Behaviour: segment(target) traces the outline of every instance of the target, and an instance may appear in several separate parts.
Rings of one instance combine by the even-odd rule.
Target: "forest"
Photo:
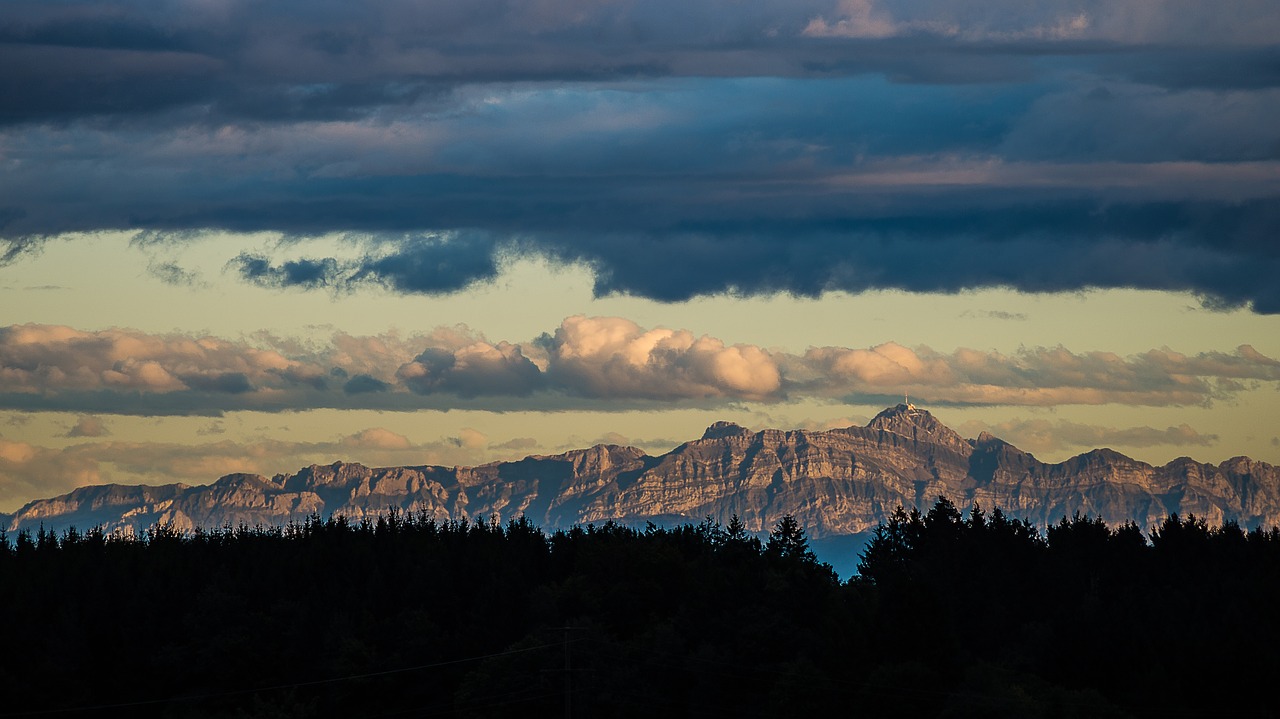
[[[1280,530],[1208,525],[1200,518],[1171,516],[1157,527],[1117,526],[1076,514],[1041,532],[1029,523],[977,508],[965,514],[943,497],[925,512],[899,509],[875,531],[848,582],[814,556],[804,529],[785,516],[766,537],[751,536],[736,517],[671,527],[600,524],[547,533],[529,522],[446,521],[394,512],[366,521],[316,517],[283,527],[225,527],[182,534],[160,525],[135,538],[90,531],[0,533],[0,605],[5,643],[0,668],[0,717],[129,715],[167,717],[655,716],[772,717],[831,711],[843,716],[1157,717],[1280,713],[1274,681],[1280,665]]]

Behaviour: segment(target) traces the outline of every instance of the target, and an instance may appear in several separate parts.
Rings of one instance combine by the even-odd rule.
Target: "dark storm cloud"
[[[400,238],[374,237],[373,243],[385,249],[376,255],[368,255],[353,261],[342,261],[332,258],[291,260],[273,264],[266,256],[243,253],[229,264],[246,280],[257,285],[278,288],[299,287],[309,289],[328,287],[343,290],[353,290],[364,284],[379,284],[399,293],[442,294],[460,290],[474,283],[495,278],[498,274],[498,246],[492,238],[477,232]]]
[[[140,231],[140,245],[180,241],[200,230],[273,231],[292,238],[290,253],[241,253],[228,266],[251,284],[347,292],[370,284],[403,293],[448,294],[496,278],[506,258],[531,255],[590,266],[599,291],[673,300],[718,293],[821,292],[875,288],[945,291],[994,285],[1037,291],[1131,287],[1195,292],[1213,306],[1280,312],[1276,232],[1280,224],[1280,23],[1271,0],[1064,0],[1047,2],[938,0],[658,0],[647,2],[458,0],[274,3],[118,0],[114,2],[9,2],[0,10],[0,262],[13,262],[60,233],[116,229]],[[337,232],[365,237],[347,257],[307,250],[307,238]],[[173,264],[153,270],[173,282],[194,281]]]
[[[899,81],[933,83],[1024,80],[1036,75],[1043,59],[1085,57],[1101,63],[1108,75],[1178,86],[1274,86],[1279,76],[1273,42],[1280,25],[1265,3],[1172,2],[1152,9],[1153,3],[1048,2],[1029,9],[1024,2],[918,3],[901,0],[768,0],[756,3],[715,0],[621,3],[569,0],[530,3],[495,0],[448,0],[426,4],[387,0],[337,3],[284,0],[272,3],[117,0],[113,2],[6,2],[0,10],[0,122],[63,120],[87,116],[147,114],[179,106],[198,106],[214,122],[237,118],[272,121],[347,118],[422,100],[464,83],[612,80],[670,75],[710,77],[791,77],[879,73]]]
[[[180,375],[179,379],[190,388],[199,392],[238,394],[250,393],[254,391],[253,385],[245,374],[237,372],[222,373],[202,375]]]
[[[1236,89],[1280,88],[1280,48],[1272,45],[1259,47],[1201,47],[1190,53],[1181,48],[1156,48],[1108,53],[1100,59],[1099,68],[1108,75],[1125,77],[1139,83],[1169,88]]]
[[[332,284],[338,271],[337,262],[330,258],[319,260],[295,260],[274,264],[266,257],[243,253],[231,261],[230,265],[236,269],[244,279],[261,286],[276,287],[299,287],[310,288],[323,287]]]
[[[361,374],[353,377],[343,384],[343,391],[348,394],[358,394],[387,391],[391,388],[390,384],[367,374]]]
[[[595,270],[597,295],[630,294],[672,302],[721,293],[762,294],[781,292],[814,297],[828,291],[891,288],[922,292],[953,292],[995,284],[1029,292],[1073,291],[1082,288],[1130,287],[1202,293],[1208,304],[1223,308],[1249,305],[1261,313],[1280,313],[1280,253],[1276,235],[1280,222],[1280,199],[1267,198],[1237,202],[1179,201],[1111,204],[1084,200],[1053,200],[1019,206],[986,200],[971,208],[933,207],[930,213],[905,209],[883,217],[824,217],[819,205],[806,218],[683,220],[644,233],[546,234],[547,241],[524,243],[554,260],[587,264]],[[335,259],[307,260],[300,264],[333,268],[321,281],[277,282],[278,286],[346,285],[377,277],[396,291],[423,293],[450,291],[494,275],[501,250],[443,243],[424,251],[420,246],[340,265]],[[637,227],[647,220],[645,207],[614,207]],[[388,277],[374,272],[372,268],[395,268],[400,274]],[[284,270],[272,269],[273,277],[285,277]]]
[[[440,88],[466,82],[599,79],[670,73],[673,60],[684,66],[680,74],[723,74],[729,66],[741,63],[796,72],[798,58],[769,49],[769,35],[796,38],[809,17],[829,8],[828,1],[772,2],[750,7],[724,0],[688,4],[669,0],[636,5],[581,2],[514,3],[492,0],[449,0],[427,4],[382,0],[347,3],[290,1],[263,3],[122,0],[117,2],[7,3],[0,10],[0,87],[6,99],[0,123],[105,114],[143,113],[183,104],[203,104],[213,116],[282,119],[345,117],[352,111],[411,102]]]
[[[1257,312],[1280,313],[1280,290],[1274,281],[1280,266],[1276,232],[1280,225],[1280,200],[1268,199],[1239,203],[1151,203],[1110,206],[1089,202],[1072,202],[894,216],[853,220],[832,219],[827,226],[813,222],[775,223],[772,232],[761,232],[760,223],[725,223],[696,232],[644,237],[624,237],[608,243],[584,243],[580,256],[598,268],[597,293],[630,293],[675,301],[702,294],[787,292],[815,296],[832,289],[856,291],[877,288],[950,292],[994,284],[1032,292],[1068,291],[1084,287],[1139,287],[1151,289],[1203,291],[1234,306],[1252,301]],[[681,257],[673,267],[664,258]]]

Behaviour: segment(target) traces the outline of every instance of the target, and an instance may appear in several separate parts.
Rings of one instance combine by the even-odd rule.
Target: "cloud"
[[[1010,321],[1026,321],[1028,317],[1027,313],[1017,312],[1012,312],[997,310],[967,310],[958,315],[963,318],[968,317],[977,317],[991,319]]]
[[[400,450],[412,447],[412,443],[407,437],[380,427],[367,429],[342,439],[341,444],[346,447],[369,449]]]
[[[75,424],[66,434],[67,437],[100,437],[110,434],[105,425],[100,418],[90,415],[82,415],[77,420]]]
[[[196,436],[211,436],[225,434],[226,430],[225,425],[221,422],[214,421],[196,430]]]
[[[148,392],[169,392],[186,389],[231,394],[253,392],[255,381],[274,383],[288,382],[288,371],[299,369],[298,364],[273,351],[257,349],[215,338],[196,338],[179,335],[153,335],[118,329],[86,333],[65,326],[29,324],[0,328],[0,375],[13,390],[36,392],[44,390],[101,389]]]
[[[258,286],[315,288],[329,286],[338,270],[337,261],[329,257],[319,260],[302,259],[273,264],[266,257],[242,253],[230,262],[230,266],[236,268],[242,277]]]
[[[198,272],[184,269],[174,262],[153,262],[148,265],[148,273],[166,284],[174,286],[201,286],[205,285]]]
[[[1062,347],[1023,348],[1012,354],[961,348],[945,355],[926,347],[911,349],[892,342],[867,349],[830,347],[809,349],[803,356],[789,358],[785,366],[794,394],[808,393],[888,398],[905,391],[934,403],[1038,405],[1114,403],[1148,405],[1206,404],[1244,389],[1243,381],[1276,382],[1280,377],[1276,361],[1244,344],[1233,353],[1212,352],[1191,356],[1159,349],[1126,358],[1109,352],[1074,353]]]
[[[538,446],[538,440],[528,437],[518,437],[501,443],[492,445],[492,449],[506,450],[504,449],[517,450],[527,450]]]
[[[1110,445],[1125,447],[1177,446],[1194,446],[1205,447],[1215,445],[1219,438],[1217,434],[1203,434],[1186,424],[1161,429],[1144,426],[1121,428],[1079,423],[1062,420],[1053,421],[1041,419],[1013,419],[993,425],[979,421],[968,421],[957,429],[966,436],[975,436],[984,430],[1026,451],[1037,452],[1059,451],[1077,448],[1093,448]]]
[[[628,446],[631,441],[629,437],[616,432],[608,432],[598,437],[591,443],[593,446],[603,444],[609,445]]]
[[[1264,17],[1263,1],[1247,0],[1230,3],[1230,11],[1195,0],[1077,0],[1057,2],[1028,3],[1015,0],[986,0],[977,3],[966,0],[841,0],[835,7],[811,20],[804,33],[815,37],[880,38],[908,34],[931,34],[966,41],[1042,41],[1092,40],[1134,44],[1191,42],[1198,38],[1208,43],[1270,44],[1276,36],[1264,34],[1263,28],[1276,30],[1275,19]],[[1249,25],[1257,21],[1261,27]]]
[[[660,75],[711,76],[740,73],[749,77],[795,75],[824,60],[884,52],[861,46],[905,37],[949,44],[1022,43],[1019,52],[1058,53],[1036,45],[1085,40],[1128,46],[1248,47],[1273,45],[1280,28],[1268,0],[1234,0],[1224,8],[1198,0],[1051,0],[1044,2],[947,0],[766,0],[745,5],[733,0],[654,0],[644,3],[578,2],[509,3],[444,0],[427,6],[382,0],[368,0],[336,6],[285,0],[266,6],[250,3],[221,4],[216,11],[174,1],[117,0],[108,11],[88,0],[51,6],[30,2],[7,3],[0,11],[0,86],[8,98],[0,121],[65,120],[85,115],[148,116],[187,107],[199,107],[217,121],[346,120],[382,108],[429,101],[451,86],[481,82],[613,80]]]
[[[250,252],[226,259],[244,281],[271,288],[445,294],[493,281],[511,257],[534,257],[591,268],[599,294],[629,294],[667,301],[716,294],[822,293],[880,288],[942,292],[999,285],[1038,293],[1121,286],[1196,293],[1211,305],[1280,313],[1273,229],[1280,220],[1280,140],[1272,120],[1280,110],[1280,22],[1271,0],[1234,0],[1225,6],[1196,0],[813,0],[506,3],[486,0],[442,0],[429,5],[373,0],[334,6],[299,1],[203,4],[118,0],[114,2],[6,3],[0,13],[0,263],[18,262],[53,238],[110,229],[138,231],[143,245],[189,241],[206,231],[279,233],[291,239],[289,252]],[[362,236],[353,257],[308,250],[310,238],[337,232]],[[190,285],[201,280],[173,262],[156,261],[150,272],[165,282]]]
[[[630,397],[663,399],[728,396],[755,399],[776,397],[781,389],[781,377],[774,359],[761,348],[745,345],[726,346],[721,340],[705,336],[696,338],[691,332],[663,329],[644,330],[629,319],[575,316],[566,319],[548,343],[550,359],[548,375],[553,383],[594,397]]]
[[[484,433],[469,427],[464,427],[459,432],[459,436],[450,439],[458,446],[469,449],[480,449],[488,446],[488,437]]]
[[[11,511],[32,498],[53,496],[81,486],[114,482],[127,484],[208,483],[228,473],[246,472],[270,476],[281,471],[291,471],[313,464],[327,464],[336,460],[358,462],[371,466],[394,466],[427,464],[472,465],[485,458],[479,447],[457,444],[450,439],[419,443],[386,428],[373,427],[326,442],[296,442],[267,439],[254,442],[221,441],[199,444],[125,441],[100,441],[53,448],[0,438],[0,510]]]
[[[524,356],[521,347],[505,342],[496,345],[485,342],[477,342],[455,350],[433,347],[426,349],[413,360],[398,369],[396,375],[409,389],[420,394],[451,393],[466,398],[484,395],[527,396],[540,387],[544,379],[540,369]]]
[[[822,17],[814,17],[805,28],[803,34],[809,36],[818,37],[883,38],[899,34],[905,29],[900,26],[872,0],[841,0],[838,10],[839,18],[831,22]]]
[[[24,442],[0,438],[0,506],[9,510],[16,509],[19,504],[35,497],[42,497],[69,491],[75,487],[103,483],[104,479],[103,468],[99,462],[85,455],[84,451],[77,452],[51,449]]]
[[[805,418],[796,423],[796,428],[814,431],[828,431],[834,429],[841,429],[856,426],[865,426],[871,418],[860,416],[844,416],[835,418],[819,419]],[[766,420],[762,426],[766,427],[773,427],[777,424]]]
[[[1094,23],[1086,12],[1048,17],[1034,17],[1023,21],[1041,24],[1009,24],[1011,8],[1005,6],[1003,13],[992,12],[977,20],[967,18],[968,22],[944,12],[908,21],[897,21],[876,0],[841,0],[832,21],[820,16],[812,18],[802,34],[812,37],[841,38],[885,38],[901,35],[928,34],[974,41],[1024,41],[1028,40],[1051,41],[1075,40],[1089,37]],[[986,3],[985,9],[997,6],[1001,3]],[[946,5],[934,4],[933,10]]]
[[[328,342],[306,343],[262,333],[240,340],[111,329],[88,332],[60,326],[31,324],[0,327],[0,409],[57,410],[89,414],[214,415],[241,410],[277,412],[324,408],[401,410],[466,408],[491,411],[588,409],[617,410],[680,406],[717,407],[745,401],[772,403],[802,398],[868,403],[896,400],[904,392],[932,404],[1053,406],[1062,404],[1207,405],[1263,384],[1280,382],[1280,362],[1248,346],[1188,355],[1164,347],[1126,356],[1100,351],[1077,353],[1063,347],[1025,347],[1011,353],[961,348],[948,352],[887,342],[868,347],[812,347],[800,353],[726,342],[680,329],[645,328],[623,317],[567,317],[555,330],[528,341],[490,340],[464,326],[444,327],[423,334],[363,336],[335,333]]]
[[[350,378],[343,386],[343,392],[350,394],[359,394],[375,392],[383,392],[388,391],[392,386],[388,383],[366,374],[359,374]]]

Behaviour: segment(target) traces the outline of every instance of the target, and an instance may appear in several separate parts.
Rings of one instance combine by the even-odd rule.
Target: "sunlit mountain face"
[[[661,457],[716,422],[817,432],[862,425],[904,397],[965,438],[996,436],[1052,465],[1101,446],[1157,468],[1189,456],[1218,468],[1236,456],[1280,465],[1280,129],[1280,19],[1271,2],[799,0],[658,2],[274,2],[5,2],[0,21],[0,513],[87,486],[209,484],[228,474],[272,476],[312,465],[469,467],[610,444]]]
[[[1251,532],[1280,526],[1280,467],[1241,456],[1215,465],[1184,457],[1156,467],[1108,449],[1095,449],[1059,463],[1048,463],[987,432],[966,440],[924,409],[908,402],[884,410],[865,425],[823,430],[753,430],[722,420],[667,453],[653,456],[635,447],[609,444],[470,467],[430,466],[368,467],[341,461],[268,476],[235,472],[206,485],[131,486],[112,484],[80,488],[60,496],[27,503],[12,515],[0,515],[0,529],[13,534],[75,531],[75,527],[97,527],[105,534],[143,538],[157,526],[188,535],[208,528],[297,526],[322,521],[369,523],[404,517],[443,524],[478,521],[496,526],[522,519],[550,533],[579,526],[690,526],[723,517],[747,533],[763,536],[787,519],[812,537],[817,556],[844,576],[854,574],[859,551],[903,509],[925,512],[942,497],[974,518],[989,510],[1041,532],[1081,517],[1141,533],[1155,531],[1171,514]]]

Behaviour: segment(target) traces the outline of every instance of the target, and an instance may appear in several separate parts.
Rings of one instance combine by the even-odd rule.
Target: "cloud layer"
[[[975,436],[981,432],[986,431],[1026,451],[1035,452],[1114,446],[1137,448],[1157,446],[1202,447],[1213,446],[1219,439],[1218,435],[1202,433],[1186,424],[1159,429],[1148,426],[1118,428],[1060,420],[1032,419],[1015,419],[992,425],[978,421],[966,422],[957,429],[965,436]]]
[[[333,335],[326,344],[305,343],[261,333],[246,341],[113,329],[90,332],[49,325],[17,325],[0,329],[0,409],[73,411],[83,413],[216,415],[235,410],[287,411],[319,408],[545,410],[716,406],[745,401],[769,403],[805,398],[866,404],[892,401],[906,392],[929,403],[961,405],[1206,405],[1256,386],[1280,382],[1280,362],[1244,345],[1233,351],[1185,355],[1163,347],[1127,357],[1105,352],[1075,352],[1063,347],[1031,347],[1008,353],[961,348],[948,353],[889,342],[866,348],[812,347],[801,354],[727,342],[682,330],[642,327],[624,317],[567,317],[558,328],[528,342],[492,341],[459,325],[409,337]],[[97,436],[106,432],[99,418],[85,415],[71,431],[73,436]]]
[[[328,441],[304,442],[261,440],[254,442],[220,441],[200,444],[107,440],[79,443],[57,449],[0,437],[0,509],[12,510],[29,499],[53,496],[81,486],[114,482],[163,484],[178,482],[202,485],[228,473],[245,472],[270,476],[283,470],[291,471],[312,463],[330,463],[337,460],[362,462],[372,466],[419,465],[425,463],[450,465],[478,463],[488,439],[478,431],[463,431],[462,436],[417,444],[404,436],[381,427],[373,427]]]
[[[310,236],[343,231],[359,238],[355,256],[247,254],[227,258],[246,281],[277,287],[346,290],[375,285],[406,293],[448,293],[495,278],[503,258],[516,254],[584,264],[595,271],[598,291],[673,300],[718,293],[822,292],[878,288],[936,292],[1000,285],[1036,292],[1127,286],[1198,293],[1210,304],[1280,313],[1276,228],[1280,226],[1280,19],[1271,0],[1049,0],[1042,2],[947,0],[718,0],[633,2],[472,0],[249,3],[182,0],[42,3],[22,0],[0,6],[0,259],[13,262],[51,236],[74,231],[131,229],[180,239],[195,230],[275,231],[304,246]],[[152,269],[168,282],[198,282],[172,264]]]

